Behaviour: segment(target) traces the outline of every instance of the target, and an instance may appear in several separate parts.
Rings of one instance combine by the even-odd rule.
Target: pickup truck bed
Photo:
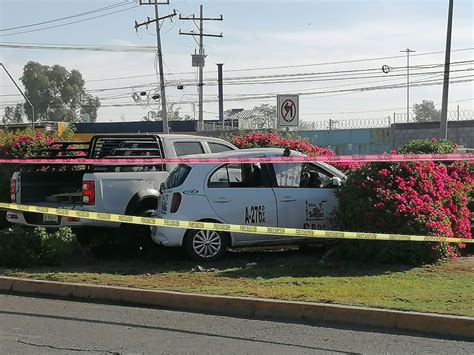
[[[170,164],[155,164],[151,163],[131,166],[97,165],[92,164],[87,166],[76,165],[30,166],[26,165],[13,174],[11,188],[12,202],[24,204],[98,212],[133,215],[149,215],[156,207],[160,186],[176,165]],[[188,135],[176,135],[139,134],[135,135],[102,135],[93,137],[90,142],[53,142],[48,149],[42,150],[38,158],[58,159],[83,157],[91,159],[114,158],[126,159],[131,158],[174,158],[186,155],[207,153],[238,149],[229,143],[217,138]],[[40,226],[82,228],[86,227],[115,228],[121,227],[121,223],[87,220],[72,218],[53,218],[40,214],[9,211],[7,215],[8,222],[31,226]]]
[[[22,197],[21,202],[24,204],[32,204],[45,202],[56,203],[63,205],[68,204],[82,204],[81,198],[82,182],[85,171],[25,171],[21,173],[20,186]]]

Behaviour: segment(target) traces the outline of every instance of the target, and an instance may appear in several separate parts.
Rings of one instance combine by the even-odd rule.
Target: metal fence
[[[413,114],[407,119],[407,113],[393,113],[393,115],[382,118],[352,119],[346,119],[336,120],[332,119],[320,121],[302,121],[300,124],[300,130],[306,131],[309,130],[327,130],[350,129],[377,128],[390,128],[391,124],[398,123],[413,123],[418,122]],[[457,111],[448,111],[448,121],[455,121],[470,120],[474,119],[474,110],[459,110]]]

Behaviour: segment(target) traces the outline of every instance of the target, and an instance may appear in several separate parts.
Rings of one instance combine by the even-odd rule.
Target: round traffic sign
[[[297,108],[295,102],[291,99],[286,99],[282,104],[280,108],[282,118],[287,122],[289,123],[293,121],[296,117],[297,113]]]

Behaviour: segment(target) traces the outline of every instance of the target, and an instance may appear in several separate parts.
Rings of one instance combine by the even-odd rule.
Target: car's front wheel
[[[200,262],[205,262],[217,260],[223,256],[230,244],[230,239],[227,233],[219,231],[193,230],[187,230],[184,240],[184,247],[188,255],[193,259]]]

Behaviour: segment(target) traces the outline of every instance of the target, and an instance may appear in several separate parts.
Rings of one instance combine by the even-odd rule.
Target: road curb
[[[440,335],[468,338],[474,338],[474,318],[470,317],[441,315],[415,312],[408,312],[352,306],[344,306],[338,305],[238,297],[204,295],[166,291],[161,291],[83,284],[77,284],[16,278],[12,277],[0,277],[0,293],[24,294],[77,299],[157,307],[196,312],[251,318],[281,320],[295,322],[326,322],[378,327]]]

